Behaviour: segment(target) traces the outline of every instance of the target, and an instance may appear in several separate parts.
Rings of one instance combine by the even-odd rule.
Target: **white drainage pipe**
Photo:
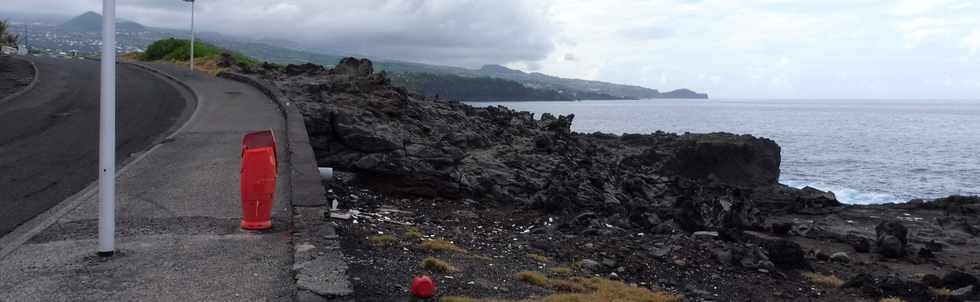
[[[329,180],[334,178],[334,173],[333,168],[325,167],[320,167],[318,168],[321,179],[325,179]]]

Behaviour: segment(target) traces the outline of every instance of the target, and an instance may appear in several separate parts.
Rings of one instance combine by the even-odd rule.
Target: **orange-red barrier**
[[[242,145],[240,180],[241,197],[243,214],[240,228],[248,230],[262,230],[272,228],[271,211],[276,186],[277,168],[278,163],[276,149],[276,140],[271,130],[265,130],[245,135]]]

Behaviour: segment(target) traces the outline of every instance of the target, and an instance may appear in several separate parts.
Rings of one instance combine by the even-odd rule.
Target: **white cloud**
[[[980,28],[972,31],[969,35],[965,36],[960,42],[963,47],[969,50],[970,54],[976,54],[980,48]]]
[[[947,25],[946,20],[941,18],[918,17],[909,21],[899,23],[897,27],[899,32],[903,34],[905,41],[905,46],[909,48],[913,48],[930,39],[950,34],[951,32]]]
[[[669,90],[683,87],[709,93],[714,97],[910,98],[931,97],[978,97],[972,80],[980,78],[980,15],[976,14],[977,0],[560,0],[248,0],[210,0],[198,2],[200,27],[205,30],[283,37],[325,49],[397,59],[467,66],[493,63],[560,76],[609,81]],[[120,16],[156,26],[181,27],[187,22],[187,5],[176,0],[120,0]],[[98,10],[101,0],[3,0],[4,9],[37,12],[76,14],[86,10]],[[949,76],[953,87],[939,89]]]
[[[914,15],[927,13],[932,11],[937,8],[945,6],[955,1],[952,0],[899,0],[890,11],[891,13],[901,15]]]

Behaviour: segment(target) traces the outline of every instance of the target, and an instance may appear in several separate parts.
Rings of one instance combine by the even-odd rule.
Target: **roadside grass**
[[[812,283],[822,286],[826,287],[837,288],[843,285],[845,281],[835,276],[831,275],[825,275],[817,273],[805,272],[801,275]]]
[[[433,271],[442,273],[446,273],[459,272],[460,270],[455,267],[447,262],[433,257],[425,257],[419,264],[419,268],[427,269]]]
[[[890,297],[892,298],[884,298],[879,300],[879,302],[906,302],[905,300],[898,298],[894,297]]]
[[[464,254],[467,251],[463,249],[450,242],[445,240],[426,240],[420,245],[425,249],[435,252],[452,252]]]
[[[162,61],[174,63],[187,63],[190,58],[190,41],[182,39],[169,38],[156,41],[148,46],[145,52],[141,53],[130,53],[122,55],[122,59],[145,61]],[[217,65],[223,53],[229,54],[237,64],[241,64],[249,66],[254,66],[259,63],[257,60],[239,53],[218,47],[212,44],[201,41],[196,41],[194,47],[195,69],[205,71],[213,75],[225,69]]]

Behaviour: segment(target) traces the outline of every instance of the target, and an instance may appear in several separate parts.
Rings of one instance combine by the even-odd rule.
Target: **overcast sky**
[[[429,1],[415,0],[198,0],[198,23],[201,29],[239,35],[253,34],[284,38],[325,49],[403,60],[471,67],[492,63],[560,76],[633,84],[664,90],[685,87],[710,93],[715,98],[980,98],[980,2],[965,0],[759,0],[753,1],[713,0],[535,0],[517,1],[495,0],[474,1],[458,0]],[[119,0],[118,16],[154,26],[181,27],[188,23],[187,5],[179,0]],[[9,11],[72,14],[101,9],[100,0],[4,0],[3,9]]]

